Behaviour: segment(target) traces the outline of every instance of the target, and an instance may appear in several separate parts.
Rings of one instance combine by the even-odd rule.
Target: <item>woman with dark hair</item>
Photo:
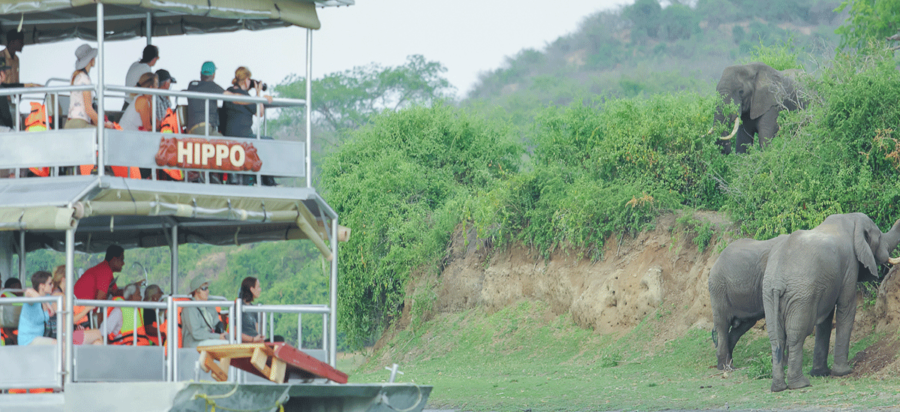
[[[264,336],[259,333],[257,317],[256,313],[243,312],[241,317],[242,321],[242,342],[247,343],[260,343],[265,341]],[[254,300],[260,296],[261,292],[261,286],[259,280],[254,277],[246,277],[241,283],[240,291],[238,298],[242,300],[244,305],[250,305]]]

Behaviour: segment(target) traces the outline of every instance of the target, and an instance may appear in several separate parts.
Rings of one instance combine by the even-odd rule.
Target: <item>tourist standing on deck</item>
[[[16,53],[21,52],[24,46],[24,33],[14,29],[8,31],[6,34],[7,47],[0,53],[0,57],[5,65],[10,66],[10,71],[5,80],[2,81],[3,84],[12,84],[19,83],[19,76],[20,60]]]
[[[84,91],[71,93],[70,102],[65,129],[86,128],[93,127],[98,124],[98,114],[93,107],[93,90],[88,90]],[[95,64],[95,60],[98,50],[84,43],[76,49],[75,54],[76,58],[75,69],[71,78],[71,85],[91,85],[91,81],[89,75],[90,70]],[[109,122],[105,122],[105,127],[111,128],[114,126]]]
[[[153,95],[143,94],[134,99],[133,103],[126,108],[119,123],[123,130],[130,131],[153,131],[152,124],[152,103]],[[137,84],[138,87],[150,89],[154,89],[158,87],[158,80],[156,74],[150,72],[142,74]],[[149,178],[149,170],[146,178]]]
[[[209,345],[227,344],[227,334],[222,332],[217,331],[217,325],[222,329],[219,319],[215,310],[211,307],[185,307],[182,311],[182,335],[183,347],[186,348]],[[190,286],[192,290],[191,295],[193,301],[208,301],[209,295],[209,283],[201,276],[197,276],[191,282]]]
[[[209,108],[208,112],[205,110],[206,100],[202,99],[192,99],[188,98],[187,121],[187,134],[205,134],[205,130],[207,119],[206,115],[208,114],[209,134],[216,136],[223,136],[217,131],[219,126],[218,111],[219,100],[209,100]],[[216,65],[211,61],[207,61],[202,64],[199,81],[191,81],[188,86],[187,91],[194,92],[217,94],[233,95],[234,93],[224,90],[215,81]]]
[[[223,108],[225,112],[225,119],[223,128],[225,136],[246,137],[255,137],[252,131],[253,115],[263,116],[264,112],[264,105],[259,103],[233,102],[227,101],[223,103]],[[251,79],[251,71],[247,68],[241,65],[235,72],[235,76],[232,81],[232,85],[227,91],[237,95],[250,96],[249,91],[252,87],[255,89],[257,98],[261,95],[262,87],[262,82],[257,82],[253,83]],[[269,95],[264,96],[271,105],[273,98]]]
[[[133,63],[129,68],[126,74],[125,83],[125,87],[137,87],[142,75],[146,73],[152,73],[152,68],[157,62],[159,58],[158,48],[153,45],[147,45],[143,50],[142,56],[141,60]],[[130,104],[132,104],[137,94],[127,94],[121,111],[125,111]]]
[[[157,121],[157,131],[161,128],[163,120],[164,120],[167,114],[167,110],[172,108],[171,102],[168,96],[157,95],[156,111],[155,113]],[[169,90],[171,85],[177,83],[176,79],[165,69],[160,69],[155,72],[158,79],[158,89],[165,90]]]

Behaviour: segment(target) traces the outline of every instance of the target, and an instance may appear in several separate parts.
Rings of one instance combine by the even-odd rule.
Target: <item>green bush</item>
[[[505,128],[485,121],[465,111],[439,104],[430,108],[418,107],[376,116],[372,124],[352,133],[348,141],[326,160],[323,166],[323,179],[328,189],[327,200],[341,217],[341,223],[354,229],[353,236],[341,249],[340,314],[339,322],[354,347],[370,342],[389,321],[399,314],[410,271],[436,261],[446,246],[451,232],[460,219],[460,199],[468,195],[469,189],[490,187],[508,173],[516,173],[523,148],[511,140]]]

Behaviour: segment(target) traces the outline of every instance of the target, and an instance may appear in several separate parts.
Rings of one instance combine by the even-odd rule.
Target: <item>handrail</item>
[[[57,325],[65,325],[65,317],[63,317],[63,295],[51,295],[53,296],[29,297],[0,297],[0,305],[28,304],[39,303],[55,303],[56,310],[55,313]],[[57,373],[59,381],[58,386],[62,388],[63,377],[65,373],[63,357],[64,356],[63,347],[63,339],[58,339],[62,334],[58,332],[56,342],[58,356],[59,362],[57,368]],[[60,329],[64,331],[66,329]]]
[[[0,89],[0,96],[34,94],[44,94],[77,91],[91,91],[95,90],[95,86],[91,85],[75,85],[73,86],[32,87],[30,88],[4,88]]]
[[[262,103],[268,107],[297,107],[305,105],[305,100],[300,99],[278,98],[273,98],[273,103],[270,104],[267,99],[262,97],[229,95],[189,91],[184,91],[121,86],[111,85],[107,85],[106,90],[124,92],[130,94],[143,94],[169,96],[208,100],[216,100],[236,102]]]
[[[244,305],[242,309],[244,312],[259,313],[284,313],[307,314],[326,314],[330,313],[330,308],[325,305]]]

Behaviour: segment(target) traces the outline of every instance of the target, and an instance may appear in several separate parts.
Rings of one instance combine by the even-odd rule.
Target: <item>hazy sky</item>
[[[526,0],[357,0],[357,4],[349,7],[318,9],[323,28],[313,32],[313,77],[372,63],[384,65],[400,65],[410,54],[421,54],[427,59],[441,62],[449,70],[445,74],[461,98],[473,85],[479,73],[497,68],[510,56],[525,48],[540,49],[560,36],[575,30],[582,19],[594,12],[633,2],[633,0],[570,0],[559,2]],[[288,74],[305,74],[306,29],[292,27],[258,32],[244,31],[224,34],[157,37],[152,40],[160,49],[160,59],[154,69],[165,68],[178,80],[177,89],[185,88],[190,80],[198,79],[200,66],[204,60],[213,60],[219,68],[216,81],[226,87],[239,64],[248,66],[256,78],[271,84],[280,83]],[[69,41],[55,44],[27,46],[21,56],[21,78],[23,82],[43,83],[50,77],[69,79],[74,68],[74,50],[84,41]],[[111,84],[123,84],[126,70],[131,63],[139,59],[146,40],[142,38],[128,41],[107,42],[106,80]],[[96,81],[96,70],[90,76]]]

